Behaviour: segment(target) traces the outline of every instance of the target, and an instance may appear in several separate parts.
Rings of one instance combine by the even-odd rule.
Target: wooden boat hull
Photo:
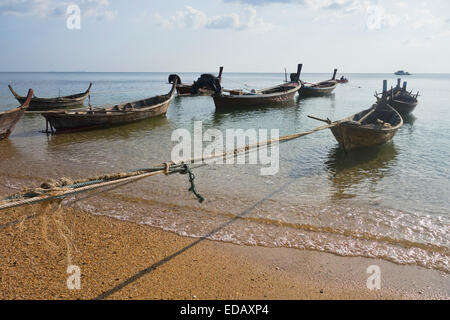
[[[348,151],[360,148],[383,144],[391,140],[395,135],[397,131],[403,124],[403,120],[399,114],[395,110],[391,108],[391,111],[389,110],[383,114],[373,116],[385,118],[381,120],[387,120],[394,124],[394,125],[388,128],[382,127],[377,128],[375,125],[359,125],[356,121],[373,109],[368,109],[356,115],[343,120],[343,121],[337,123],[335,127],[330,128],[337,141],[344,150]]]
[[[301,87],[299,91],[299,94],[303,96],[318,96],[329,95],[334,91],[338,84],[336,80],[337,69],[334,69],[334,72],[332,77],[330,80],[326,80],[318,83],[309,83],[301,81]]]
[[[155,103],[147,107],[142,107],[142,109],[122,109],[117,107],[91,110],[85,110],[77,112],[46,112],[42,114],[53,130],[57,133],[81,131],[90,129],[115,126],[134,122],[165,115],[167,112],[171,102],[174,98],[176,83],[174,83],[171,90],[168,95],[159,96],[130,103],[121,105],[122,107],[127,105],[136,104]]]
[[[28,111],[42,111],[58,109],[77,106],[81,106],[89,95],[92,84],[91,82],[88,89],[83,93],[76,94],[68,96],[55,98],[43,98],[33,97],[30,102],[28,109]],[[22,104],[26,101],[26,97],[21,96],[16,93],[11,86],[8,86],[10,90],[18,101]]]
[[[0,113],[0,140],[7,138],[8,138],[14,129],[16,124],[20,120],[26,110],[18,108],[10,112],[4,113]]]
[[[191,93],[192,87],[192,85],[179,85],[176,87],[177,93],[178,95],[187,96],[191,96],[208,95],[210,96],[214,94],[215,92],[212,90],[210,90],[202,88],[198,89],[198,93],[197,94],[193,94]]]
[[[337,80],[336,79],[337,83],[344,84],[349,82],[349,80]]]
[[[9,111],[4,112],[0,112],[0,140],[8,138],[14,129],[17,123],[21,118],[25,112],[34,92],[30,89],[27,97],[20,107],[14,109]]]
[[[335,89],[337,86],[337,81],[336,83],[330,86],[324,87],[315,87],[306,85],[302,85],[301,89],[299,90],[299,94],[305,96],[319,96],[332,94]]]
[[[294,85],[288,90],[284,92],[277,93],[271,94],[256,94],[226,95],[222,94],[214,95],[213,98],[215,104],[216,110],[221,111],[232,110],[236,110],[242,108],[258,107],[262,107],[268,105],[274,105],[288,101],[293,99],[300,88],[300,85]]]
[[[170,102],[169,101],[156,110],[137,112],[126,114],[109,114],[106,112],[104,116],[99,115],[93,116],[88,114],[84,115],[80,114],[68,115],[47,113],[43,115],[50,123],[57,133],[79,131],[102,127],[108,127],[120,125],[155,117],[165,115],[167,112]]]
[[[382,144],[387,142],[393,138],[396,132],[397,131],[381,132],[373,132],[369,130],[347,124],[342,124],[331,129],[331,130],[336,139],[341,146],[347,151],[370,146]]]
[[[70,107],[82,106],[87,96],[86,96],[81,99],[76,101],[47,101],[49,102],[38,100],[40,101],[32,101],[28,110],[29,111],[43,111],[55,109],[60,109]],[[23,103],[24,99],[20,98],[16,99],[21,103]]]
[[[412,113],[418,104],[418,101],[414,102],[408,103],[410,102],[405,102],[397,100],[394,99],[391,103],[393,108],[403,117],[404,117]]]
[[[190,95],[191,93],[192,85],[177,85],[176,90],[178,95]]]

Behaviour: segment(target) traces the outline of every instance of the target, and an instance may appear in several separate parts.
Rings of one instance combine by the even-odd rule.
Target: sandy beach
[[[329,299],[448,299],[448,275],[414,266],[401,266],[386,261],[356,257],[340,257],[331,254],[294,249],[242,246],[221,242],[184,237],[156,228],[102,216],[97,216],[75,209],[46,204],[3,213],[1,218],[0,235],[0,299]],[[368,291],[365,283],[370,275],[365,272],[370,265],[378,265],[381,270],[381,290]],[[71,290],[67,289],[67,265],[79,265],[81,273],[81,290]],[[148,210],[161,210],[156,207]]]

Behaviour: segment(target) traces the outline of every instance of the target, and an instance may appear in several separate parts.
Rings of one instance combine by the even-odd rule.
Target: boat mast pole
[[[387,95],[387,80],[383,80],[383,87],[382,100],[385,101],[386,101]]]
[[[336,78],[336,76],[338,69],[334,69],[334,72],[331,80],[335,80]]]

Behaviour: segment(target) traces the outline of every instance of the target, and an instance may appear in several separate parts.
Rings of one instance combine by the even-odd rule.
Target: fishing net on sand
[[[8,236],[17,238],[25,242],[26,246],[23,246],[24,250],[33,250],[29,247],[36,243],[40,244],[41,248],[47,252],[52,257],[57,258],[63,254],[65,258],[65,262],[68,266],[73,264],[74,254],[79,252],[75,244],[74,227],[74,219],[71,225],[61,205],[60,201],[52,201],[18,208],[8,209],[8,221],[3,218],[0,221],[0,227]],[[33,238],[30,241],[31,233]]]

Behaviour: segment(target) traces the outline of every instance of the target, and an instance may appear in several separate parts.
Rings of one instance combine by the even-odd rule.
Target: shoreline
[[[3,245],[0,249],[0,299],[188,299],[238,299],[430,299],[449,299],[449,277],[444,273],[415,266],[404,266],[377,259],[353,257],[342,257],[327,253],[287,248],[251,247],[203,239],[185,237],[150,226],[103,216],[95,215],[72,208],[56,209],[46,204],[5,213],[0,225],[19,219],[20,223],[0,228],[0,240]],[[378,265],[381,270],[381,290],[370,291],[365,285],[369,275],[366,270],[369,265]],[[81,290],[67,290],[67,265],[79,265],[81,273]],[[37,215],[27,220],[22,218],[31,214]]]

